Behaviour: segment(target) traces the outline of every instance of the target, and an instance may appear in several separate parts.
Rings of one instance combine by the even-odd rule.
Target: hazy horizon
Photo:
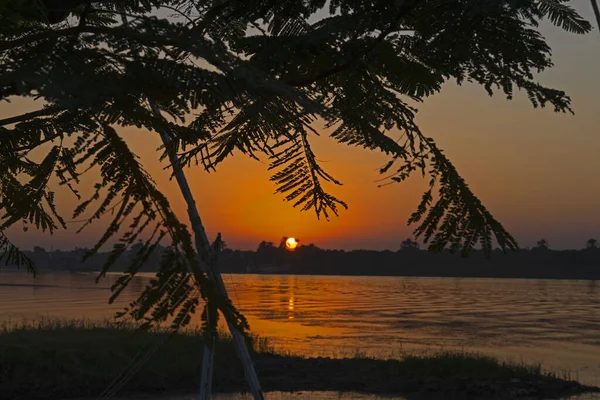
[[[330,251],[380,251],[396,251],[400,250],[400,243],[394,248],[383,249],[363,248],[353,248],[349,249],[341,248],[330,248],[322,247],[314,243],[307,243],[298,243],[299,247],[311,245],[314,245],[321,250]],[[50,245],[50,247],[41,246],[37,244],[30,244],[21,247],[21,250],[26,251],[33,251],[34,247],[40,247],[47,251],[71,251],[79,249],[91,248],[93,244],[89,246],[57,247]],[[586,243],[584,242],[581,246],[573,248],[553,248],[550,244],[548,250],[553,251],[570,251],[574,250],[577,251],[586,249]],[[237,248],[228,246],[225,248],[237,251],[256,251],[262,241],[255,244],[257,245],[252,248]],[[279,241],[271,240],[265,240],[265,242],[272,242],[277,248],[279,245]],[[420,246],[417,250],[427,251],[426,245],[424,246],[420,242]],[[521,250],[525,250],[533,248],[535,246],[521,246]],[[112,249],[104,247],[100,252],[109,251]],[[494,247],[494,250],[502,250],[498,247]],[[161,245],[165,246],[169,244],[166,242]],[[478,247],[474,249],[481,251]],[[509,254],[511,251],[507,251]]]
[[[581,249],[589,238],[600,238],[600,212],[597,205],[600,194],[600,162],[596,159],[600,151],[600,112],[598,98],[600,94],[600,39],[589,0],[580,0],[572,2],[585,18],[593,22],[594,30],[586,36],[572,35],[546,24],[541,29],[553,50],[555,67],[540,76],[541,83],[566,91],[571,97],[575,116],[556,114],[550,109],[534,109],[523,93],[515,93],[515,100],[509,102],[499,93],[490,99],[483,88],[469,84],[459,87],[451,81],[437,94],[420,104],[417,121],[425,134],[434,138],[479,198],[517,240],[521,247],[532,246],[542,237],[548,240],[552,249]],[[418,203],[427,182],[417,174],[407,182],[377,189],[378,168],[388,160],[381,154],[337,144],[325,133],[314,141],[314,149],[324,168],[345,185],[341,187],[329,187],[330,191],[348,203],[350,208],[328,222],[317,220],[313,212],[301,212],[284,201],[282,196],[273,194],[275,187],[265,164],[251,160],[240,154],[225,161],[217,172],[209,174],[199,167],[186,170],[210,239],[220,232],[230,248],[254,250],[261,240],[277,242],[284,236],[296,236],[303,244],[312,243],[324,249],[351,249],[396,250],[404,238],[411,237],[412,227],[406,227],[406,221]],[[129,128],[120,130],[168,198],[182,221],[187,221],[184,203],[176,186],[158,164],[155,149],[161,144],[158,135],[146,131]],[[57,231],[53,236],[15,226],[6,232],[14,243],[27,249],[36,245],[68,250],[77,247],[92,247],[106,223],[96,223],[77,236],[73,225],[66,231]],[[34,109],[30,102],[19,99],[0,107],[0,118]],[[56,195],[61,210],[72,210],[78,199],[62,188]]]

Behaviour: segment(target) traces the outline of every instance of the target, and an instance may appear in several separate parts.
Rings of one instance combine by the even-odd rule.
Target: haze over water
[[[544,367],[559,372],[569,372],[572,378],[590,384],[600,384],[600,285],[597,281],[532,280],[448,278],[360,277],[264,275],[224,275],[231,299],[248,318],[253,332],[270,338],[278,348],[313,356],[353,356],[358,353],[381,357],[398,355],[402,351],[457,349],[479,351],[503,358],[542,363]],[[109,286],[115,276],[110,276],[96,285],[93,274],[48,273],[35,278],[24,273],[0,273],[0,323],[47,317],[71,319],[80,318],[99,320],[110,317],[124,305],[135,298],[147,282],[149,275],[137,278],[116,304],[108,306]]]

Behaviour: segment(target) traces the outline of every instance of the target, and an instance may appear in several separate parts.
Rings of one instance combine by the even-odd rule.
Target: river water
[[[528,362],[540,362],[547,369],[562,373],[587,384],[600,385],[600,283],[595,281],[446,278],[366,277],[260,275],[227,275],[223,276],[232,300],[247,317],[254,332],[270,338],[274,346],[293,352],[316,356],[342,357],[363,354],[379,357],[395,356],[399,353],[456,349],[481,352],[502,358]],[[83,318],[99,320],[111,317],[143,289],[151,275],[138,277],[117,303],[108,305],[109,288],[116,275],[109,276],[96,285],[93,274],[46,273],[35,278],[24,273],[2,272],[0,276],[0,322],[14,323],[24,319],[33,320],[41,317],[70,319]]]

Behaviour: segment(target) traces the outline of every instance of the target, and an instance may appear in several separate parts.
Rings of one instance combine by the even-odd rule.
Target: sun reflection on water
[[[289,300],[288,305],[288,319],[294,319],[294,308],[295,300],[293,296],[294,295],[292,295]]]

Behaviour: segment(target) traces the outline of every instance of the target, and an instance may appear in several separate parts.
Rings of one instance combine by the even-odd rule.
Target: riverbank
[[[585,280],[600,280],[600,248],[587,248],[579,250],[554,250],[542,247],[506,253],[494,249],[492,257],[487,257],[481,250],[475,250],[466,258],[448,252],[436,253],[410,248],[399,251],[343,250],[326,250],[310,245],[306,246],[300,245],[293,252],[264,242],[254,251],[225,249],[220,258],[220,268],[222,273],[244,273],[298,275],[440,277],[538,279]],[[47,251],[38,247],[36,251],[26,253],[40,271],[54,271],[91,272],[100,271],[110,255],[109,251],[100,253],[82,263],[86,249],[78,249],[70,251]],[[157,272],[163,249],[159,247],[146,262],[142,272]],[[128,260],[135,258],[135,250],[130,250],[112,266],[111,271],[115,272],[128,270]]]
[[[80,321],[62,322],[43,321],[0,329],[0,399],[62,399],[98,396],[114,383],[119,383],[117,394],[184,394],[197,392],[203,339],[199,331],[182,332],[171,336],[164,332],[139,332],[130,326]],[[358,356],[344,359],[310,358],[277,352],[263,339],[253,338],[249,344],[264,391],[350,391],[381,394],[398,394],[410,399],[432,398],[457,399],[482,399],[555,398],[599,390],[543,371],[540,366],[504,362],[480,355],[464,353],[441,353],[419,356],[405,355],[393,360],[377,360]],[[243,392],[246,388],[243,373],[230,340],[225,336],[217,342],[213,388],[216,393]],[[122,382],[116,378],[126,375],[131,379]]]

